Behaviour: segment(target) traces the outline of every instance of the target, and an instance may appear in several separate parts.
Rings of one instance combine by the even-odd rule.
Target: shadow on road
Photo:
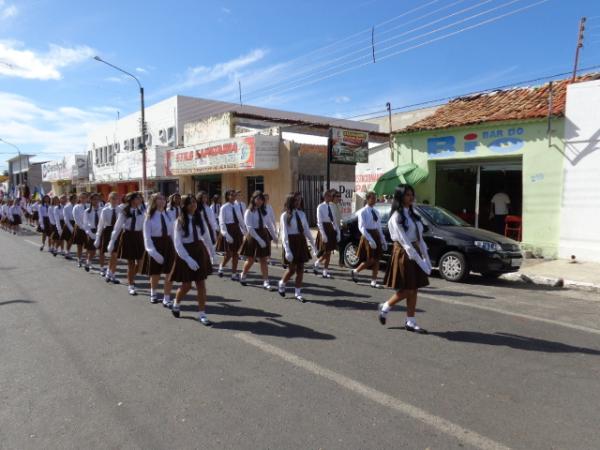
[[[600,355],[600,350],[578,347],[558,342],[505,333],[495,333],[491,334],[478,332],[463,331],[433,332],[430,331],[429,334],[435,336],[454,342],[470,343],[495,346],[504,346],[520,350],[533,351],[551,353],[577,353],[593,355]]]
[[[12,304],[27,304],[36,303],[36,302],[32,300],[14,299],[16,300],[11,300],[0,302],[0,306],[2,306]]]
[[[267,321],[220,321],[213,324],[213,328],[220,329],[249,332],[256,335],[272,336],[286,338],[300,338],[320,340],[333,340],[337,338],[330,334],[322,333],[310,328],[273,318],[267,318]]]

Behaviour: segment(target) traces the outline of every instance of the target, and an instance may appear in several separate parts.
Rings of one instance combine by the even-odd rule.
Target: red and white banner
[[[228,140],[195,145],[187,148],[170,150],[166,153],[166,176],[232,171],[254,169],[256,165],[256,137],[250,137],[236,138]]]

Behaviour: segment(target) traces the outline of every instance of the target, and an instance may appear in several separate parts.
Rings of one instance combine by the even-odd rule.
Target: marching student
[[[65,259],[72,259],[70,253],[73,242],[74,236],[74,232],[75,222],[73,216],[73,209],[76,204],[77,200],[77,195],[72,193],[69,197],[69,201],[63,208],[63,216],[64,224],[63,231],[61,237],[65,244]]]
[[[286,271],[283,276],[278,285],[278,292],[283,297],[285,296],[286,284],[295,274],[295,299],[303,303],[306,300],[302,297],[301,292],[304,270],[304,264],[311,260],[311,254],[307,245],[307,238],[310,242],[314,252],[316,247],[308,223],[305,213],[301,210],[302,202],[302,198],[301,193],[298,192],[289,194],[285,202],[284,211],[281,216],[280,221],[280,230],[283,247],[283,262],[287,267]]]
[[[41,204],[40,200],[36,200],[31,206],[32,216],[32,226],[37,228],[38,226],[39,228],[39,208]]]
[[[53,230],[49,219],[50,207],[50,201],[51,203],[50,196],[44,195],[42,199],[41,203],[39,207],[39,213],[38,232],[42,232],[42,244],[39,251],[43,251],[47,241],[48,243],[48,248],[50,252],[50,238],[53,232]]]
[[[232,267],[231,281],[239,281],[239,277],[237,271],[239,256],[239,250],[243,241],[243,237],[246,232],[243,215],[235,204],[237,194],[235,190],[228,190],[225,194],[226,203],[220,207],[219,219],[220,235],[217,242],[216,251],[224,253],[223,260],[218,269],[218,276],[223,278],[223,269],[231,259]]]
[[[84,228],[87,238],[85,243],[86,255],[86,263],[84,268],[86,272],[89,272],[92,264],[92,261],[96,253],[96,248],[94,243],[96,239],[99,221],[100,210],[99,206],[100,196],[98,193],[94,193],[89,196],[90,206],[85,211],[83,216]]]
[[[209,199],[208,195],[205,191],[201,191],[196,195],[197,207],[197,214],[201,214],[205,224],[207,225],[208,230],[211,240],[213,248],[216,246],[218,225],[217,221],[212,209],[209,205]]]
[[[216,219],[218,220],[219,215],[221,206],[220,197],[218,194],[214,194],[212,198],[212,202],[210,206]]]
[[[57,234],[55,242],[55,248],[56,254],[60,253],[62,257],[65,256],[64,247],[64,242],[63,235],[66,229],[64,217],[64,209],[66,202],[66,195],[62,195],[58,198],[60,203],[54,208],[55,223],[55,227],[57,231]]]
[[[331,203],[336,191],[330,190],[324,193],[323,197],[323,201],[317,208],[317,219],[318,231],[316,241],[316,249],[319,258],[315,262],[313,270],[316,276],[319,272],[320,264],[323,264],[322,278],[332,278],[328,271],[332,251],[337,249],[337,244],[340,240],[340,234],[339,223],[336,222]]]
[[[178,193],[174,193],[169,196],[166,211],[170,218],[173,223],[179,217],[181,208],[181,195]]]
[[[116,252],[110,252],[109,266],[107,270],[105,267],[106,253],[117,218],[120,211],[118,199],[119,195],[113,191],[108,195],[108,203],[101,211],[94,246],[98,249],[100,269],[101,275],[105,277],[107,282],[111,282],[119,284],[115,277],[117,258]]]
[[[351,270],[351,277],[354,282],[358,282],[357,274],[367,268],[371,268],[372,272],[371,283],[371,287],[376,288],[381,288],[381,285],[377,283],[377,279],[379,268],[379,264],[383,251],[387,250],[387,243],[382,228],[380,214],[374,207],[377,200],[376,192],[368,192],[366,196],[367,205],[357,212],[358,220],[358,227],[361,234],[357,255],[360,263],[356,269]]]
[[[59,230],[60,224],[56,224],[56,214],[55,212],[58,207],[60,203],[59,197],[53,196],[51,201],[51,205],[49,209],[48,216],[50,221],[52,232],[50,236],[50,251],[55,258],[58,252],[57,248],[58,240],[62,231],[63,230]]]
[[[157,290],[161,275],[165,274],[162,303],[166,307],[172,306],[171,295],[172,283],[168,276],[171,272],[175,258],[175,248],[172,240],[173,230],[173,223],[165,210],[166,204],[165,197],[160,193],[156,193],[151,196],[148,210],[143,223],[143,233],[145,249],[142,266],[142,273],[150,277],[150,302],[154,304],[161,302],[158,297]]]
[[[198,308],[198,321],[205,326],[212,326],[211,322],[206,315],[206,289],[205,280],[212,271],[212,263],[210,257],[211,242],[207,229],[200,214],[196,214],[197,203],[193,195],[186,195],[182,203],[182,212],[175,225],[174,236],[174,243],[177,255],[169,278],[170,282],[178,282],[182,283],[176,294],[172,309],[173,317],[180,318],[180,302],[191,288],[192,282],[196,284]]]
[[[240,250],[240,254],[245,256],[247,260],[244,265],[242,273],[240,277],[240,282],[243,286],[247,285],[246,278],[247,274],[257,258],[259,260],[261,273],[263,281],[263,288],[270,291],[272,288],[269,282],[268,273],[268,259],[271,254],[271,235],[275,234],[274,230],[269,231],[270,223],[268,219],[265,204],[264,196],[261,191],[255,191],[252,195],[249,208],[245,212],[244,220],[248,233],[244,238],[242,246]]]
[[[86,208],[86,204],[88,200],[88,194],[84,192],[79,194],[79,203],[73,207],[73,220],[75,223],[72,242],[76,245],[76,256],[79,269],[83,266],[82,260],[83,256],[83,248],[87,241],[87,236],[85,232],[84,221],[83,221]]]
[[[128,280],[128,289],[129,295],[137,295],[135,284],[135,276],[139,270],[141,260],[145,251],[143,235],[143,215],[139,209],[142,199],[140,194],[136,192],[132,192],[127,194],[125,198],[126,204],[119,215],[115,224],[107,250],[110,254],[116,247],[118,258],[127,260],[128,266],[127,276]]]
[[[388,265],[384,280],[385,285],[396,290],[387,302],[380,304],[378,317],[381,324],[385,326],[387,316],[393,306],[405,298],[407,302],[407,315],[404,328],[408,331],[426,334],[426,330],[418,326],[415,318],[418,289],[429,285],[428,277],[432,269],[427,246],[423,238],[424,228],[420,217],[414,212],[413,205],[415,197],[414,189],[409,185],[401,185],[396,188],[392,205],[392,213],[388,223],[388,227],[394,246],[391,258]]]
[[[20,230],[20,226],[22,223],[22,211],[20,202],[17,198],[13,203],[13,206],[9,210],[9,218],[11,218],[11,226],[13,234],[17,234]]]

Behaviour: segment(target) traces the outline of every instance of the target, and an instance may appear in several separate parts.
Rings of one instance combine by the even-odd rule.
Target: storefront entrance
[[[510,215],[522,216],[522,159],[513,159],[500,162],[448,163],[438,163],[436,170],[436,204],[449,210],[474,226],[494,231],[494,224],[490,217],[491,207],[491,199],[496,193],[505,192],[511,200]]]
[[[216,175],[210,175],[194,176],[194,182],[196,189],[196,193],[200,191],[204,191],[208,193],[210,199],[215,195],[222,196],[222,187],[221,174]]]

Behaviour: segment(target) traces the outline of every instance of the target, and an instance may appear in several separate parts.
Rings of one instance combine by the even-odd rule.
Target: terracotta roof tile
[[[489,122],[545,118],[548,114],[549,83],[540,86],[520,88],[477,94],[458,98],[440,107],[431,115],[401,130],[400,133],[457,127]],[[553,116],[563,116],[565,111],[567,85],[571,83],[570,79],[553,82],[552,88],[553,94],[553,105],[552,112]],[[589,81],[600,79],[600,73],[593,73],[578,77],[575,82]]]

